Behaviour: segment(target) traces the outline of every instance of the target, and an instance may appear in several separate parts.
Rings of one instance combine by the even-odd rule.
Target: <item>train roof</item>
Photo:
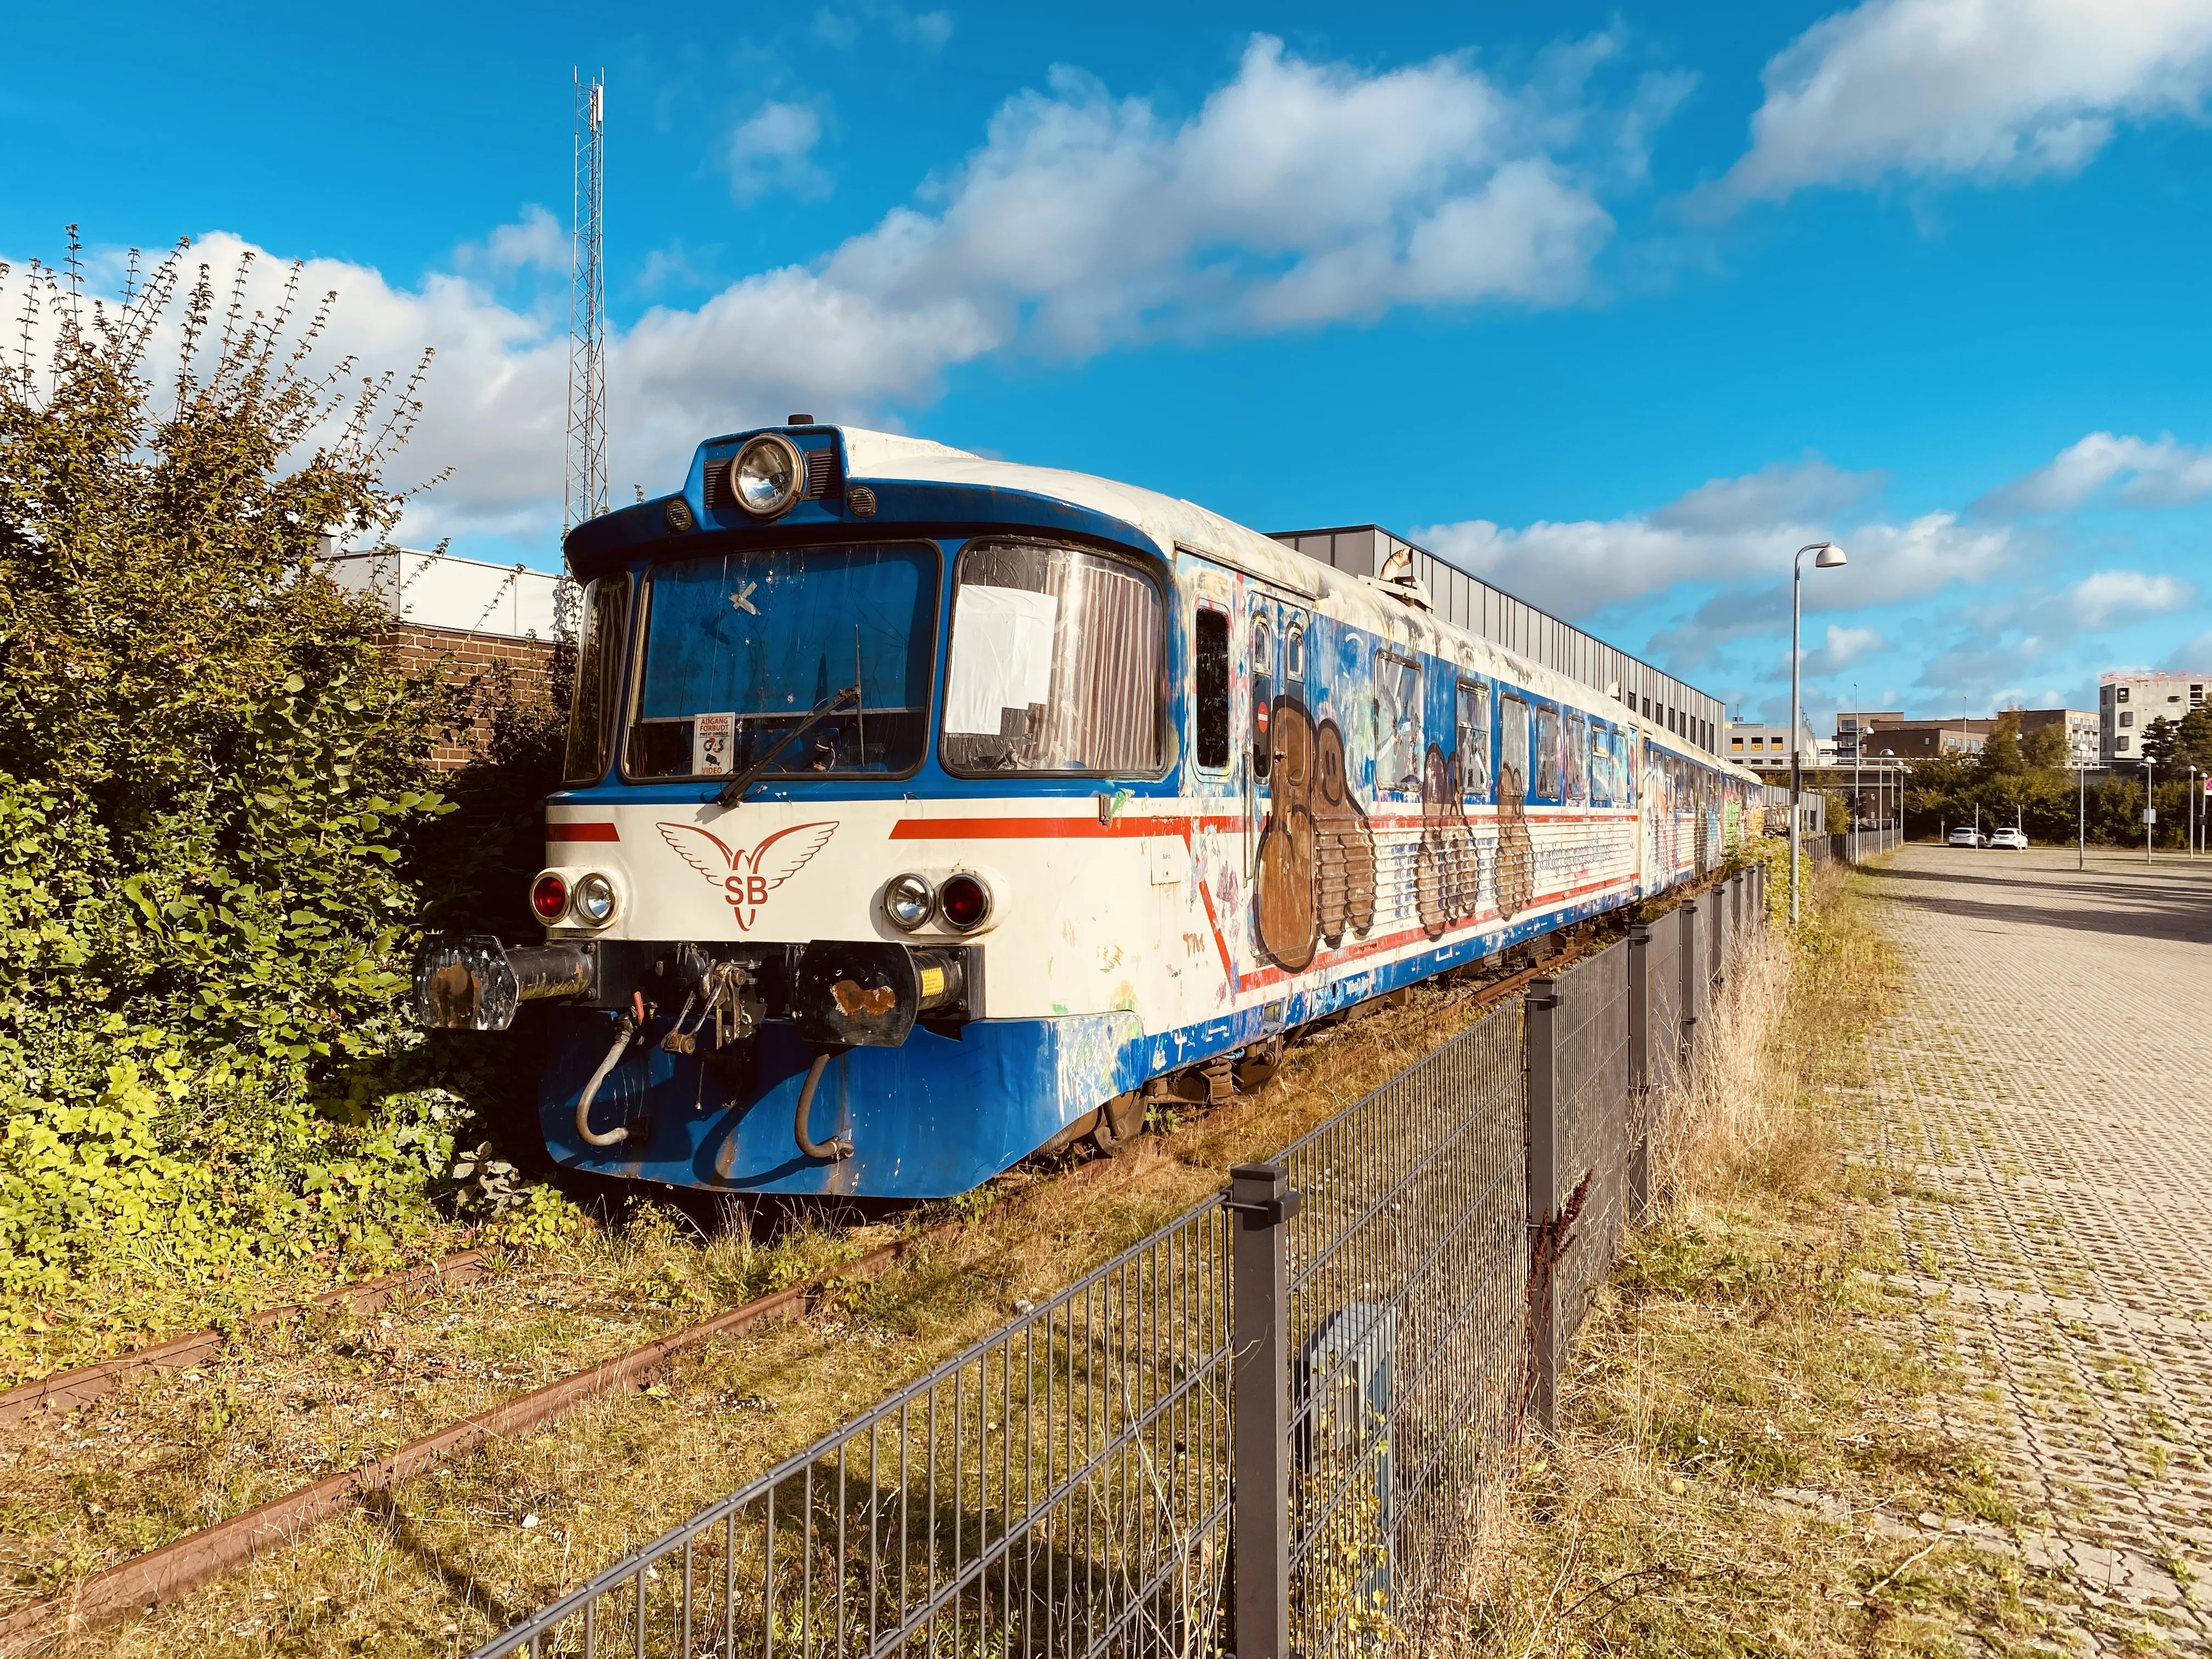
[[[1170,555],[1178,544],[1198,553],[1219,555],[1229,563],[1297,592],[1316,598],[1321,590],[1317,572],[1328,568],[1282,544],[1185,499],[1079,471],[1015,463],[984,457],[925,439],[844,426],[842,430],[848,475],[856,479],[945,483],[1030,492],[1087,507],[1133,525]]]

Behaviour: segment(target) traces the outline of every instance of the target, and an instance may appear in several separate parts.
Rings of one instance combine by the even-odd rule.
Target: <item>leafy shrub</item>
[[[0,374],[0,1346],[82,1277],[182,1282],[319,1252],[383,1254],[438,1225],[458,1133],[472,1127],[471,1093],[483,1083],[403,1023],[405,954],[428,902],[439,821],[454,811],[424,768],[433,732],[463,714],[436,672],[409,677],[384,643],[390,619],[375,599],[338,588],[318,568],[326,534],[385,534],[403,502],[380,479],[419,410],[419,383],[314,368],[332,296],[303,314],[295,267],[276,303],[256,311],[250,262],[221,304],[205,265],[191,276],[181,247],[107,306],[82,299],[73,276],[33,268],[25,293],[25,352]],[[471,782],[476,817],[535,811],[499,795],[498,778]],[[151,373],[152,347],[174,343],[173,373]]]

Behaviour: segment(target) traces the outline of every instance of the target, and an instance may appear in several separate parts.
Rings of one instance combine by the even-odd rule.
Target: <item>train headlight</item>
[[[743,447],[731,465],[732,492],[743,509],[757,517],[769,518],[783,513],[797,501],[805,483],[805,465],[795,446],[780,434],[762,434]]]
[[[911,872],[895,877],[885,887],[883,902],[885,916],[902,931],[913,932],[927,923],[936,907],[937,895],[928,880],[921,875]]]
[[[963,872],[947,878],[938,894],[939,911],[948,926],[958,932],[969,933],[990,919],[993,900],[990,888],[979,875]]]
[[[613,918],[618,898],[614,884],[607,875],[594,871],[580,878],[574,887],[570,901],[571,909],[576,920],[587,926],[603,927]]]
[[[537,878],[532,889],[531,900],[533,910],[541,921],[549,925],[558,921],[566,911],[569,902],[569,891],[567,881],[557,873],[547,872]]]

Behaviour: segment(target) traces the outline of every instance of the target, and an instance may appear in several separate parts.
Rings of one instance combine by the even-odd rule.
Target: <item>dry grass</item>
[[[1229,1164],[1270,1153],[1468,1025],[1475,986],[1434,986],[1304,1038],[1264,1090],[1176,1122],[1110,1158],[1084,1155],[1012,1172],[966,1198],[918,1211],[897,1224],[917,1240],[898,1267],[877,1282],[846,1287],[804,1324],[768,1327],[690,1355],[652,1389],[603,1400],[540,1434],[483,1451],[420,1479],[228,1580],[118,1628],[59,1637],[47,1649],[59,1654],[455,1653],[554,1595],[1003,1323],[1014,1301],[1053,1290],[1158,1228],[1219,1186]],[[492,1278],[370,1317],[242,1340],[220,1363],[140,1388],[0,1443],[0,1538],[13,1583],[0,1607],[65,1590],[85,1572],[373,1455],[432,1425],[858,1253],[890,1234],[796,1232],[764,1251],[738,1234],[707,1237],[650,1206],[622,1227],[597,1231],[565,1261],[515,1260]]]
[[[1828,870],[1796,949],[1773,933],[1735,969],[1696,1086],[1676,1097],[1656,1161],[1665,1202],[1660,1222],[1636,1239],[1578,1340],[1555,1442],[1532,1449],[1507,1501],[1486,1516],[1458,1597],[1441,1612],[1428,1647],[1516,1655],[2045,1653],[2045,1609],[2072,1600],[2064,1585],[1942,1527],[1964,1523],[1994,1539],[2015,1520],[1988,1456],[1936,1428],[1929,1401],[1958,1383],[1929,1370],[1882,1276],[1898,1266],[1887,1188],[1846,1161],[1838,1122],[1863,1078],[1863,1036],[1898,985],[1897,965],[1845,877]]]

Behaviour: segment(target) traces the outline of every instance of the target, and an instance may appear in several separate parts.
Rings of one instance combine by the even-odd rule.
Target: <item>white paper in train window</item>
[[[1004,710],[1044,703],[1050,694],[1053,640],[1059,601],[1053,594],[987,586],[963,585],[957,592],[944,728],[947,734],[999,736]]]
[[[691,772],[695,775],[727,774],[731,769],[735,721],[734,713],[696,714],[693,721],[693,748]]]

